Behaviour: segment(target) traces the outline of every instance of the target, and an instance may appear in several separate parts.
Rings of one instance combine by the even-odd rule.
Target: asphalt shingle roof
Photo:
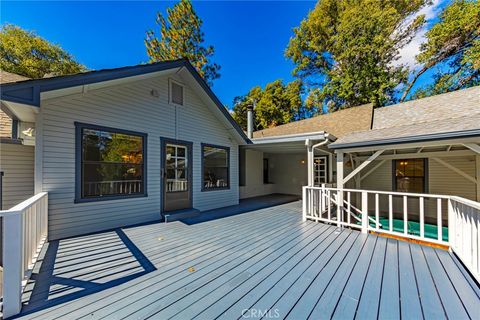
[[[351,146],[355,144],[367,145],[378,144],[382,141],[390,140],[394,140],[398,142],[407,141],[412,138],[431,135],[444,134],[474,130],[480,130],[480,86],[470,88],[448,93],[381,108],[375,110],[372,126],[372,130],[367,130],[346,135],[330,145],[332,148]]]
[[[289,123],[275,127],[253,132],[253,138],[259,138],[279,136],[324,131],[329,133],[338,138],[344,136],[353,132],[362,131],[370,129],[373,109],[372,104],[360,106],[342,110],[328,114],[324,114],[303,120]]]

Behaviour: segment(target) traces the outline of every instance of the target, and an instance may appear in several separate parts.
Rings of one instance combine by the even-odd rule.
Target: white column
[[[337,188],[342,189],[344,188],[344,163],[343,165],[344,157],[344,153],[341,151],[336,151],[336,161],[337,175],[337,179],[336,184],[337,182]]]
[[[337,187],[339,190],[337,193],[337,221],[339,222],[343,220],[342,212],[343,212],[343,203],[344,175],[344,162],[343,164],[344,157],[344,153],[341,151],[336,151],[337,176]]]

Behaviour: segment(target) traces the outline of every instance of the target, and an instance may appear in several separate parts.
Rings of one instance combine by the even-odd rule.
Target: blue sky
[[[293,64],[285,58],[283,54],[293,30],[315,5],[315,1],[266,1],[262,2],[250,1],[203,1],[194,3],[194,7],[204,22],[203,28],[206,38],[206,43],[214,46],[216,51],[214,61],[221,65],[221,78],[215,80],[213,89],[223,103],[231,107],[234,96],[245,94],[255,85],[263,85],[277,79],[292,80],[291,72]],[[143,41],[147,30],[152,29],[156,30],[155,19],[157,10],[164,13],[167,8],[175,3],[151,1],[140,2],[86,1],[80,2],[66,1],[43,2],[1,1],[0,22],[12,23],[33,31],[50,41],[59,44],[79,61],[91,69],[114,68],[148,61]],[[402,54],[402,63],[412,64],[414,56],[422,39],[421,33]],[[434,5],[424,10],[429,19],[434,19],[442,1],[436,0]]]

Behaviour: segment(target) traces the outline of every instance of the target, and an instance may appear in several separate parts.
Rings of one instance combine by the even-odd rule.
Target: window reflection
[[[82,152],[81,160],[82,180],[81,184],[82,186],[81,194],[82,198],[90,198],[106,196],[144,194],[144,179],[143,136],[126,134],[112,131],[106,131],[84,128],[81,130]]]
[[[203,148],[203,184],[204,190],[211,190],[225,188],[229,188],[229,169],[228,148],[209,146],[205,145]]]

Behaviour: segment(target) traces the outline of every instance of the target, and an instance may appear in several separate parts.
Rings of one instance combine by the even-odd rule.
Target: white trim
[[[463,145],[473,151],[478,154],[480,154],[480,146],[478,144],[474,143],[463,143]]]
[[[376,159],[379,155],[385,151],[385,150],[382,149],[377,151],[366,160],[359,166],[354,170],[345,178],[343,182],[344,184],[347,182],[359,172],[369,164]]]
[[[382,155],[377,158],[377,160],[383,160],[406,159],[419,158],[442,157],[456,157],[469,156],[473,156],[476,154],[472,151],[468,150],[458,150],[454,151],[450,151],[426,152],[417,153],[415,152],[402,154],[398,154]],[[368,158],[368,156],[358,156],[357,159],[364,160]]]
[[[477,184],[477,180],[473,177],[472,177],[463,171],[438,158],[434,157],[430,158],[434,160],[436,160],[435,161],[449,169],[462,176],[475,184]]]

